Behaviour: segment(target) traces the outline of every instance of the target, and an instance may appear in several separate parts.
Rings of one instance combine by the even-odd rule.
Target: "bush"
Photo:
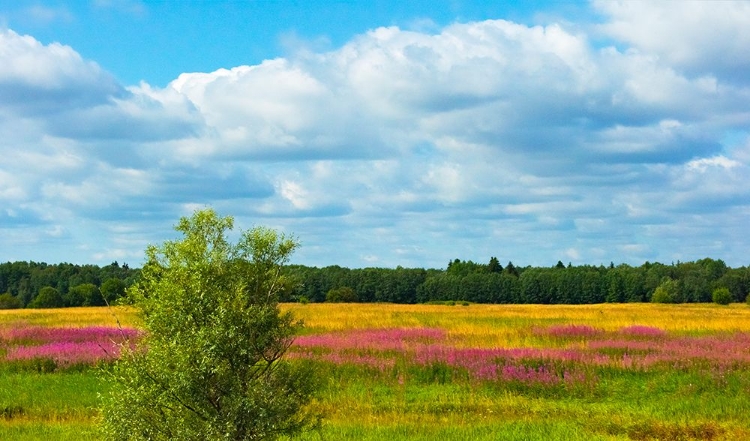
[[[718,288],[713,291],[712,298],[713,302],[720,305],[727,305],[731,303],[733,299],[732,295],[728,288],[722,287],[723,288]]]

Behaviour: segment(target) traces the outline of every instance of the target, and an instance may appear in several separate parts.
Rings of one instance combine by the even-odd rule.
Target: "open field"
[[[611,440],[730,440],[750,439],[750,310],[744,303],[726,307],[704,304],[677,305],[617,304],[577,306],[328,304],[284,305],[305,321],[306,327],[289,354],[290,359],[315,359],[326,385],[316,405],[327,415],[320,433],[312,432],[299,439],[402,440],[590,439]],[[55,310],[0,311],[0,439],[96,439],[97,393],[106,393],[107,384],[91,367],[91,353],[80,349],[97,338],[101,347],[106,332],[99,327],[137,327],[138,316],[130,309],[109,310],[105,308],[75,308]],[[50,358],[64,339],[67,353],[51,362],[39,361],[34,353]],[[77,327],[78,331],[42,331],[40,328]]]

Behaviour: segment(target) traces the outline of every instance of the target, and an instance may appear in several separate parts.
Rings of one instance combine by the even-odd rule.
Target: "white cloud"
[[[747,84],[747,77],[745,73],[750,66],[750,53],[747,49],[750,45],[750,3],[724,0],[706,1],[687,0],[678,3],[635,0],[621,1],[597,1],[593,4],[610,19],[600,27],[605,33],[627,44],[631,44],[645,52],[653,54],[679,70],[685,70],[696,77],[708,73]]]
[[[716,167],[724,169],[731,169],[740,166],[740,162],[728,158],[722,155],[713,157],[697,159],[687,163],[686,166],[689,170],[696,170],[704,173],[709,167]]]
[[[311,264],[441,266],[456,256],[482,261],[493,255],[522,264],[554,264],[559,258],[584,263],[671,259],[682,238],[693,241],[681,256],[722,258],[733,264],[744,263],[737,249],[750,244],[735,230],[750,209],[748,148],[724,145],[725,133],[745,130],[750,122],[750,91],[704,58],[666,56],[679,42],[658,43],[637,36],[631,14],[651,7],[643,3],[598,5],[613,19],[602,27],[616,42],[600,48],[590,36],[558,24],[532,27],[501,20],[454,24],[428,34],[391,27],[374,29],[327,53],[309,49],[251,66],[237,66],[206,73],[184,73],[163,89],[144,84],[126,87],[69,47],[42,43],[6,30],[0,36],[0,155],[0,199],[5,206],[0,221],[16,232],[13,241],[0,242],[0,248],[31,242],[41,249],[81,250],[80,261],[118,259],[138,254],[146,242],[162,240],[177,216],[208,204],[250,223],[262,223],[296,233],[302,239],[301,260]],[[703,24],[709,30],[728,23],[709,13]],[[46,248],[39,246],[51,232],[56,232]],[[703,34],[685,22],[684,32]],[[668,20],[665,30],[680,25]]]

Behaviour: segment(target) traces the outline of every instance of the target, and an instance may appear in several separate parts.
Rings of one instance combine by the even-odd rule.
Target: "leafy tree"
[[[142,270],[140,281],[129,289],[127,294],[142,312],[146,335],[134,351],[127,351],[110,372],[114,385],[103,409],[103,432],[108,440],[270,440],[283,435],[292,435],[319,421],[309,405],[318,384],[309,364],[282,360],[300,325],[289,313],[280,313],[277,298],[291,286],[280,271],[297,245],[296,241],[267,228],[256,228],[243,232],[236,244],[228,242],[226,235],[233,227],[233,217],[219,217],[212,209],[203,209],[180,221],[175,229],[183,234],[183,239],[146,248],[147,263]]]
[[[125,282],[120,279],[116,278],[108,278],[101,286],[101,295],[106,302],[110,303],[110,304],[121,297],[125,294]]]
[[[713,302],[722,305],[726,305],[730,304],[733,300],[733,296],[727,287],[719,288],[714,290],[712,294],[712,298]]]
[[[651,302],[656,303],[676,303],[680,296],[678,282],[672,279],[667,278],[656,288],[651,298]]]
[[[102,306],[104,303],[100,290],[97,286],[91,283],[87,283],[71,287],[65,297],[65,302],[67,306]]]
[[[326,296],[326,302],[333,303],[352,303],[357,302],[357,293],[350,287],[346,286],[329,290]]]
[[[17,298],[8,292],[0,295],[0,309],[17,309],[22,307],[22,302]]]
[[[470,274],[475,273],[482,273],[487,272],[487,266],[476,263],[470,260],[465,261],[461,261],[459,258],[449,262],[446,273],[457,276],[464,277]]]
[[[42,288],[37,295],[28,305],[29,308],[58,308],[64,306],[64,301],[58,290],[49,286],[47,286]]]

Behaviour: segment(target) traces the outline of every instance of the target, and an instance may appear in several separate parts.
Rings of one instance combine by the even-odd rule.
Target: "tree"
[[[680,296],[678,282],[667,277],[655,290],[651,298],[651,302],[656,303],[677,303]]]
[[[727,305],[733,302],[733,297],[731,293],[727,287],[721,287],[723,288],[718,288],[713,291],[712,295],[712,299],[714,303],[722,305]]]
[[[101,294],[103,298],[107,303],[111,303],[115,301],[121,297],[125,294],[125,283],[121,279],[115,278],[108,278],[101,286]]]
[[[495,257],[491,257],[487,268],[489,273],[501,273],[503,269],[502,265],[498,262],[500,261]]]
[[[345,286],[329,290],[326,296],[326,302],[333,303],[352,303],[357,302],[357,294],[351,287]]]
[[[22,307],[22,304],[20,300],[8,292],[0,295],[0,309],[17,309]]]
[[[84,284],[78,285],[70,288],[65,298],[67,306],[101,306],[105,304],[99,289],[96,285],[89,283]]]
[[[519,272],[518,271],[515,267],[512,262],[509,261],[505,269],[505,270],[507,273],[517,277],[519,276]]]
[[[29,308],[58,308],[64,306],[64,301],[58,290],[49,286],[44,286],[28,305]]]
[[[243,232],[235,245],[227,241],[226,233],[233,228],[233,217],[219,217],[212,209],[203,209],[180,221],[175,229],[183,234],[183,239],[146,248],[147,260],[138,283],[129,288],[127,295],[142,313],[146,335],[133,351],[123,347],[125,355],[108,371],[115,384],[103,407],[103,431],[106,438],[117,440],[270,440],[282,435],[293,435],[319,420],[309,406],[318,386],[309,364],[282,359],[300,325],[289,312],[280,313],[277,297],[291,287],[280,271],[297,245],[294,239],[262,227]]]

